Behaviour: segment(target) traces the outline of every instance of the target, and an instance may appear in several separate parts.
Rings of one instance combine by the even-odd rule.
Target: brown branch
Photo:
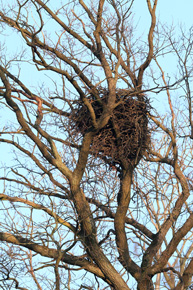
[[[125,219],[125,223],[130,225],[134,227],[134,228],[138,230],[144,235],[148,238],[152,240],[154,238],[155,234],[154,234],[147,228],[142,224],[141,224],[135,220],[126,216]],[[110,206],[106,206],[100,202],[92,198],[87,198],[88,202],[93,204],[97,207],[99,208],[106,213],[106,217],[109,217],[113,219],[115,218],[115,213],[111,211],[112,210],[108,207]]]
[[[64,226],[68,228],[75,234],[76,234],[76,228],[70,223],[61,218],[61,217],[54,212],[48,208],[40,204],[38,204],[34,202],[21,198],[17,197],[12,197],[4,194],[0,194],[0,200],[6,200],[12,202],[17,202],[25,204],[35,209],[42,210],[52,217],[59,223]]]
[[[176,250],[176,249],[178,245],[186,234],[193,228],[193,215],[192,213],[183,225],[175,234],[166,248],[162,253],[156,263],[152,266],[151,273],[153,274],[158,271],[162,271],[161,270],[168,261],[169,259]]]
[[[36,61],[38,60],[33,59],[34,61],[39,63],[47,68],[47,64],[43,58],[40,55],[37,50],[37,46],[38,47],[55,55],[60,59],[66,63],[71,67],[72,67],[78,76],[83,82],[85,84],[91,89],[92,89],[92,93],[97,95],[98,97],[98,92],[97,92],[95,87],[79,67],[78,65],[77,65],[71,60],[58,50],[41,41],[38,37],[31,32],[29,30],[18,27],[17,23],[12,19],[7,17],[1,12],[0,11],[0,16],[11,26],[15,28],[19,31],[20,31],[28,46],[30,46],[35,53],[40,57],[41,61],[41,62]],[[69,75],[67,71],[61,70],[56,68],[52,66],[48,66],[48,69],[52,69],[54,71],[59,72],[66,76],[72,83],[79,92],[81,92],[81,90],[76,81],[73,81],[73,78]],[[44,4],[42,1],[38,0],[38,3],[44,6]],[[45,4],[45,10],[47,6]]]
[[[57,259],[58,257],[58,250],[57,250],[53,248],[49,248],[45,246],[40,245],[26,238],[24,238],[18,235],[14,235],[10,233],[2,232],[0,232],[0,241],[4,241],[8,243],[10,243],[21,246],[33,251],[34,252],[40,254],[40,255],[48,258]],[[104,275],[101,271],[96,265],[96,264],[90,262],[85,259],[80,257],[67,254],[65,251],[62,251],[62,256],[61,261],[68,264],[77,266],[81,267],[87,271],[96,275],[106,281],[106,279]]]
[[[156,23],[156,17],[155,13],[157,5],[158,0],[155,0],[153,5],[153,9],[151,6],[151,1],[149,0],[147,0],[147,3],[149,11],[151,15],[151,25],[149,31],[148,37],[149,49],[148,55],[144,63],[140,66],[137,80],[138,82],[139,89],[141,89],[142,85],[142,80],[145,69],[148,67],[153,58],[153,47],[154,49],[153,40],[153,35]]]
[[[135,263],[133,261],[130,256],[128,247],[128,243],[126,234],[125,229],[125,225],[126,215],[130,201],[130,195],[132,179],[132,169],[130,168],[122,174],[124,174],[123,180],[122,178],[120,188],[118,195],[118,205],[117,210],[115,216],[114,222],[117,248],[119,253],[119,260],[121,263],[130,274],[137,280],[138,280],[141,274],[141,271],[139,266]]]
[[[146,272],[150,273],[151,275],[151,271],[155,271],[152,269],[156,269],[156,263],[155,265],[151,267],[151,262],[152,264],[153,259],[160,248],[164,240],[166,235],[172,224],[176,221],[179,216],[181,212],[182,207],[184,203],[188,198],[190,194],[189,189],[188,183],[178,164],[176,162],[174,166],[174,171],[177,178],[180,182],[182,188],[182,192],[178,198],[171,213],[164,223],[162,225],[159,231],[156,235],[151,244],[147,249],[143,257],[142,268]],[[166,255],[169,260],[170,255],[166,253]],[[160,271],[160,267],[157,267],[157,271],[159,269]],[[189,222],[190,224],[190,219]]]
[[[49,178],[52,183],[60,188],[65,192],[68,194],[70,194],[69,190],[60,183],[54,179],[53,175],[51,174],[50,170],[47,170],[42,164],[39,159],[34,156],[33,153],[32,153],[24,148],[14,141],[9,140],[5,139],[0,139],[0,142],[4,142],[8,144],[10,144],[14,146],[22,152],[24,153],[32,159],[35,163],[42,171],[43,172],[48,175]],[[34,189],[35,189],[35,187],[31,188]],[[3,177],[2,179],[4,179]]]
[[[18,121],[22,128],[25,132],[28,137],[37,145],[40,151],[43,155],[51,164],[55,166],[68,178],[72,178],[72,174],[68,167],[62,162],[58,155],[56,156],[58,157],[52,158],[52,157],[48,151],[48,149],[45,145],[33,132],[28,125],[25,119],[24,118],[22,113],[18,106],[13,100],[11,96],[11,88],[8,79],[7,79],[3,69],[0,65],[0,77],[5,86],[6,90],[4,96],[8,105],[13,109],[16,115]],[[55,150],[55,154],[56,152],[58,150]]]
[[[68,26],[62,21],[59,18],[47,5],[40,0],[35,0],[35,2],[39,4],[57,23],[66,31],[90,50],[93,51],[95,51],[94,47],[91,45],[85,40],[77,33]]]
[[[182,281],[179,282],[177,286],[173,289],[171,290],[181,290],[183,285],[184,287],[184,289],[188,289],[188,285],[189,287],[192,281],[193,273],[193,259],[191,259],[190,263],[189,263],[184,272],[182,275]]]
[[[2,67],[1,68],[1,69],[4,73],[6,75],[15,82],[23,89],[21,90],[14,88],[12,88],[12,92],[15,92],[23,94],[23,95],[29,99],[36,100],[40,101],[49,108],[51,109],[49,110],[59,115],[68,117],[70,116],[69,113],[66,112],[59,109],[52,104],[43,99],[39,96],[38,96],[30,91],[17,77],[13,75],[6,69]]]
[[[28,288],[20,287],[19,284],[18,280],[15,278],[8,277],[3,280],[11,281],[14,281],[15,283],[15,288],[21,290],[30,290]]]

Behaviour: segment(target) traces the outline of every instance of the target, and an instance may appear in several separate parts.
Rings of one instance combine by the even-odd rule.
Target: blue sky
[[[193,7],[193,1],[191,0],[182,0],[184,1],[178,0],[158,0],[157,13],[157,17],[163,22],[165,22],[169,24],[173,23],[176,24],[181,23],[185,23],[187,27],[193,25],[192,11]],[[143,15],[145,10],[147,11],[147,6],[146,1],[142,0],[135,0],[134,3],[136,6],[138,10],[136,14],[136,16],[137,16],[139,12]],[[146,20],[146,16],[145,16],[143,18],[142,16],[145,26]]]

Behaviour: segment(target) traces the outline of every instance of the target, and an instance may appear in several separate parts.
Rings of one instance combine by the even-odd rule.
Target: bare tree
[[[193,130],[192,107],[192,30],[178,29],[179,35],[174,34],[175,29],[156,22],[156,11],[158,0],[145,0],[150,21],[147,35],[141,36],[134,19],[134,0],[126,1],[107,0],[89,1],[49,1],[33,0],[20,1],[10,1],[0,10],[1,27],[6,39],[13,36],[22,42],[22,50],[9,56],[5,47],[1,46],[0,87],[1,107],[4,112],[5,122],[1,124],[0,143],[9,146],[14,158],[12,167],[7,166],[1,179],[1,223],[0,238],[1,242],[0,281],[2,289],[74,289],[136,289],[140,290],[155,289],[191,289],[193,270],[193,230],[192,198],[190,194],[193,188],[192,178],[193,154],[192,148]],[[167,62],[171,58],[175,63],[175,70],[166,72]],[[45,78],[44,71],[48,77],[39,87],[35,87],[37,79]],[[27,81],[32,71],[35,75],[34,84]]]

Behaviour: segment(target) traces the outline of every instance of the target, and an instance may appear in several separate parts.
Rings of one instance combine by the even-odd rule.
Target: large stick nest
[[[149,142],[148,121],[147,114],[150,108],[148,99],[144,96],[133,96],[130,91],[118,89],[116,94],[117,98],[117,102],[121,102],[114,110],[112,115],[107,125],[98,132],[93,141],[91,149],[92,151],[109,159],[115,164],[120,164],[122,160],[127,159],[134,167],[139,162],[148,146]],[[92,128],[92,122],[88,108],[83,103],[79,103],[78,107],[73,115],[73,120],[76,131],[84,135],[88,130]],[[97,121],[100,117],[103,109],[103,105],[90,94],[89,99],[95,112]],[[104,105],[107,101],[108,93],[107,89],[100,89],[101,100]]]

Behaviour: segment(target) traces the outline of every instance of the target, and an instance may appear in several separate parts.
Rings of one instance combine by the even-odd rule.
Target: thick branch
[[[162,253],[156,264],[152,266],[151,274],[152,273],[153,275],[155,270],[155,272],[162,269],[174,252],[175,252],[178,245],[186,234],[193,228],[193,214],[190,215],[190,216],[180,229],[176,232],[172,239],[166,248]]]
[[[54,259],[58,259],[58,250],[37,244],[26,238],[24,238],[18,235],[14,235],[9,233],[0,232],[0,241],[5,241],[5,242],[21,246],[33,251],[34,252],[39,254],[42,256]],[[94,264],[88,261],[83,258],[74,256],[67,254],[64,252],[62,252],[62,256],[61,261],[68,264],[78,266],[96,275],[106,281],[105,277],[99,268]]]
[[[140,269],[132,260],[129,254],[127,238],[125,230],[125,225],[126,215],[128,208],[130,200],[130,195],[132,179],[132,170],[128,168],[127,172],[124,173],[125,175],[121,181],[121,186],[118,197],[118,207],[116,213],[114,222],[115,228],[116,239],[117,247],[119,254],[119,260],[128,272],[132,274],[136,279],[138,279],[140,275]]]

